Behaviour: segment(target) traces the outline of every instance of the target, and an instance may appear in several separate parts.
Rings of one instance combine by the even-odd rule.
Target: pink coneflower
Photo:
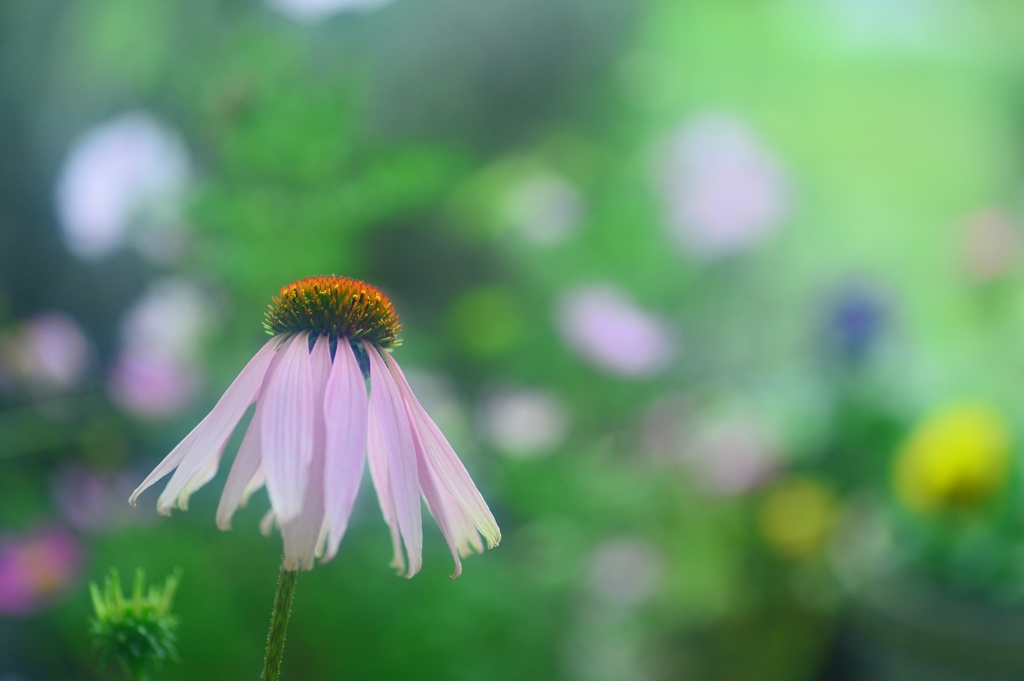
[[[363,472],[365,457],[394,546],[393,566],[410,577],[420,570],[422,559],[421,495],[444,534],[455,561],[454,577],[461,573],[460,557],[483,550],[482,535],[490,548],[498,544],[501,534],[486,504],[450,445],[419,403],[389,349],[398,344],[400,324],[392,303],[379,289],[359,281],[335,276],[309,277],[283,287],[270,306],[264,325],[273,336],[238,375],[209,415],[166,457],[131,496],[133,505],[141,492],[169,473],[175,471],[156,505],[166,515],[174,508],[186,509],[190,495],[214,476],[227,441],[251,404],[256,407],[228,476],[217,513],[217,526],[229,530],[232,513],[265,483],[271,506],[263,524],[267,529],[276,524],[284,537],[284,570],[311,569],[316,557],[326,561],[334,556],[344,535]]]

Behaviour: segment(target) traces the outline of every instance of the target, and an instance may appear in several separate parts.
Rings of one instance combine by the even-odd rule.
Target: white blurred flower
[[[690,399],[681,395],[669,395],[648,407],[644,417],[640,447],[655,465],[682,468],[691,474],[694,482],[702,491],[716,495],[734,495],[747,493],[771,479],[784,466],[782,437],[774,427],[759,417],[763,414],[756,406],[736,407],[711,415],[704,414]]]
[[[749,419],[736,418],[715,423],[705,424],[695,433],[683,452],[684,460],[689,465],[702,489],[724,495],[730,495],[746,493],[769,479],[779,470],[781,456],[775,440],[761,424]]]
[[[676,466],[683,456],[683,451],[693,429],[695,407],[691,396],[680,393],[668,393],[660,396],[657,401],[645,407],[642,416],[642,425],[638,445],[634,449],[652,463],[663,466]]]
[[[269,6],[291,20],[302,22],[314,22],[322,20],[334,14],[348,11],[357,12],[364,12],[373,10],[389,4],[392,0],[268,0]]]
[[[854,52],[931,53],[948,55],[959,43],[984,35],[985,24],[974,3],[960,0],[818,0],[825,13],[828,43],[834,47]]]
[[[845,587],[851,590],[861,589],[865,584],[877,583],[879,576],[891,575],[902,562],[909,560],[914,548],[896,536],[892,522],[888,515],[886,500],[863,490],[848,499],[840,509],[835,530],[835,540],[828,543],[827,548],[829,561],[836,575]]]
[[[498,449],[512,456],[536,456],[548,453],[559,445],[565,438],[569,425],[569,411],[564,401],[543,390],[515,387],[502,387],[492,390],[482,398],[477,417],[478,425],[483,439]]]
[[[115,402],[125,411],[144,418],[160,418],[174,414],[189,404],[201,385],[198,358],[201,342],[211,328],[215,318],[208,296],[194,284],[184,279],[168,279],[154,283],[126,314],[121,326],[121,349],[108,377],[108,389]]]
[[[525,178],[510,188],[503,201],[502,212],[512,229],[530,241],[542,246],[552,246],[562,242],[578,229],[583,218],[585,209],[583,201],[577,190],[564,177],[551,173],[539,173]]]
[[[180,138],[146,113],[135,112],[124,114],[85,133],[76,140],[62,168],[56,191],[57,210],[67,243],[72,252],[84,258],[99,258],[112,252],[131,240],[144,254],[159,260],[173,258],[181,232],[180,209],[189,180],[190,163],[186,149]]]
[[[209,333],[214,317],[209,295],[189,280],[180,278],[169,278],[153,282],[145,293],[125,315],[121,328],[121,341],[127,347],[178,357],[191,358],[197,356],[202,339]]]
[[[656,546],[641,538],[621,537],[605,541],[591,554],[588,581],[592,590],[607,601],[624,606],[636,606],[652,598],[661,586],[665,569],[663,556]]]
[[[719,115],[703,115],[681,127],[664,141],[660,150],[657,174],[667,226],[672,237],[683,251],[702,259],[713,259],[751,248],[777,229],[786,216],[790,201],[787,180],[779,164],[742,122],[729,116]]]
[[[556,306],[555,315],[558,328],[565,343],[590,362],[610,373],[631,378],[649,377],[665,371],[674,358],[677,349],[673,331],[666,320],[637,306],[624,291],[610,285],[595,285],[571,290],[564,294]]]
[[[31,390],[44,393],[60,392],[74,387],[83,376],[94,354],[93,346],[76,321],[66,314],[59,312],[44,312],[24,321],[9,335],[0,340],[0,358],[6,370],[16,381],[24,384]]]
[[[655,597],[663,585],[666,571],[665,558],[661,550],[649,540],[632,536],[621,536],[602,541],[589,555],[585,582],[589,598],[581,599],[563,645],[567,677],[580,681],[618,681],[622,679],[645,681],[667,677],[652,656],[650,641],[636,625],[638,613]]]

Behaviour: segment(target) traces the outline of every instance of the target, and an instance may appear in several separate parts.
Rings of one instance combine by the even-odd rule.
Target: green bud
[[[154,585],[146,589],[144,571],[137,569],[130,598],[125,598],[118,572],[112,568],[106,577],[102,590],[94,581],[89,584],[95,616],[90,622],[90,630],[104,665],[117,660],[133,680],[143,680],[155,666],[166,660],[178,661],[176,645],[178,619],[171,613],[172,601],[180,579],[178,572],[168,577],[162,588]]]

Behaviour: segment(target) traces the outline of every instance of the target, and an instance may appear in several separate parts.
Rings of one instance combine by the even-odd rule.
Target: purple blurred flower
[[[69,465],[58,470],[53,479],[53,491],[54,499],[64,518],[75,529],[86,532],[96,532],[125,525],[151,521],[153,517],[131,511],[122,500],[132,492],[135,486],[134,474],[127,472],[101,473],[79,465]]]
[[[180,207],[189,181],[190,163],[187,152],[180,138],[146,113],[134,112],[125,114],[92,129],[77,139],[62,169],[56,192],[57,209],[69,248],[77,255],[86,258],[100,258],[121,247],[129,239],[132,228],[140,228],[135,236],[141,251],[159,261],[175,255],[174,242],[180,238]]]
[[[82,552],[73,535],[66,529],[54,526],[0,539],[0,612],[11,615],[30,613],[44,607],[56,597],[77,576],[82,560]]]
[[[335,14],[345,12],[366,12],[389,4],[393,0],[268,0],[269,6],[291,20],[301,22],[316,22],[327,18]]]
[[[93,356],[93,347],[76,321],[68,315],[60,312],[44,312],[24,321],[7,337],[0,339],[0,357],[8,373],[31,390],[44,393],[54,393],[67,390],[75,386],[83,376]]]
[[[885,321],[885,307],[880,297],[865,289],[853,288],[844,292],[836,298],[830,307],[826,321],[826,334],[829,350],[850,361],[861,361],[870,351],[877,341]]]
[[[788,212],[790,201],[787,179],[778,163],[743,123],[729,116],[705,115],[685,125],[671,135],[664,143],[658,168],[658,182],[669,232],[682,250],[698,258],[710,260],[754,247],[778,228]]]
[[[555,314],[559,330],[565,343],[593,364],[611,373],[630,378],[641,378],[653,376],[667,369],[677,351],[674,334],[666,320],[635,305],[623,290],[609,285],[595,285],[571,290],[564,294],[556,307]]]

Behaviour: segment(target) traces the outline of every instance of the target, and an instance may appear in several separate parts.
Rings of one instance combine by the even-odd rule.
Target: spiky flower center
[[[307,331],[333,337],[346,337],[351,340],[365,339],[379,347],[385,348],[399,344],[397,336],[402,327],[393,305],[386,295],[375,287],[355,279],[335,276],[315,276],[305,278],[284,286],[273,300],[266,314],[264,325],[270,334]]]

